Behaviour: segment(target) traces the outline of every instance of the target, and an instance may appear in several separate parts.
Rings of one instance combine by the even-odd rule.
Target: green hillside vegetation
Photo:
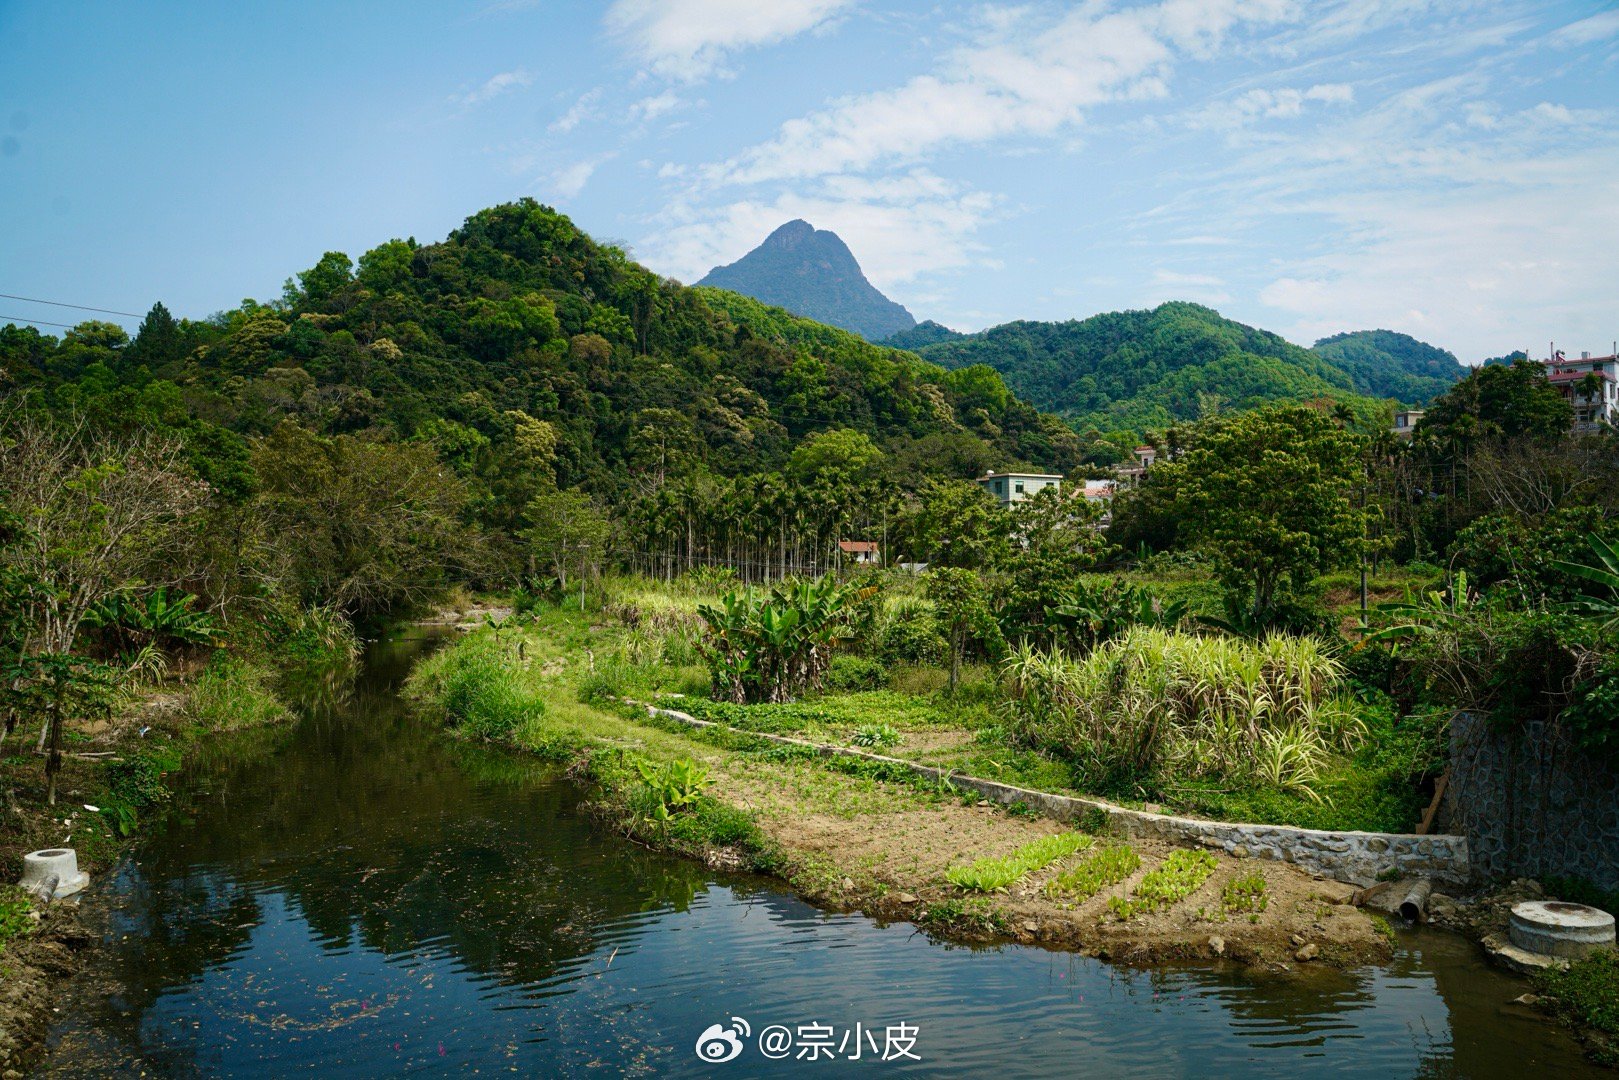
[[[1401,333],[1380,329],[1337,334],[1317,341],[1311,350],[1349,375],[1357,391],[1374,397],[1395,399],[1406,404],[1419,405],[1446,391],[1467,372],[1453,354]]]
[[[1169,302],[1150,310],[1114,312],[1060,323],[1020,321],[918,348],[919,355],[951,368],[984,363],[1002,373],[1012,390],[1035,406],[1063,416],[1080,432],[1139,434],[1216,411],[1241,411],[1272,402],[1328,401],[1346,405],[1365,427],[1380,423],[1385,406],[1357,394],[1349,376],[1326,360],[1273,334],[1226,319],[1211,309],[1193,303]]]
[[[125,430],[142,424],[179,435],[196,473],[220,495],[240,503],[266,491],[314,498],[297,480],[320,457],[359,472],[442,464],[454,489],[440,504],[483,539],[465,557],[481,579],[524,569],[515,538],[577,514],[559,514],[548,493],[575,488],[613,517],[628,547],[690,546],[693,509],[746,487],[749,505],[727,504],[727,516],[752,514],[752,529],[786,546],[786,529],[812,533],[823,550],[834,537],[823,519],[857,500],[790,500],[789,481],[836,487],[831,475],[896,490],[986,467],[1024,466],[1065,472],[1080,460],[1079,440],[1061,422],[1017,400],[989,368],[947,369],[723,290],[685,287],[639,266],[615,247],[597,243],[548,207],[526,200],[478,212],[441,243],[391,240],[353,260],[330,251],[270,303],[251,301],[203,320],[176,320],[159,304],[131,342],[117,325],[88,321],[57,339],[26,326],[0,328],[0,381],[58,413],[78,413],[93,425]],[[785,478],[790,456],[808,437],[838,432],[819,454]],[[394,459],[364,446],[396,446],[406,456]]]

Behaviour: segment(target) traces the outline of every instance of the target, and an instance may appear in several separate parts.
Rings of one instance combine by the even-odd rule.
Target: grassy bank
[[[544,607],[502,626],[477,630],[419,664],[406,690],[419,706],[467,737],[495,740],[542,756],[592,784],[591,808],[607,826],[646,843],[702,859],[713,867],[773,873],[816,902],[910,921],[951,937],[1006,936],[1136,959],[1222,954],[1250,960],[1291,958],[1294,934],[1319,940],[1321,956],[1344,964],[1387,953],[1387,945],[1358,911],[1341,905],[1349,892],[1276,863],[1262,867],[1214,853],[1199,858],[1200,874],[1192,881],[1171,862],[1172,845],[1132,841],[1132,869],[1096,885],[1089,895],[1049,885],[1078,871],[1099,838],[1074,832],[1019,808],[998,808],[897,765],[820,754],[760,738],[765,732],[789,732],[892,751],[895,739],[917,755],[944,754],[983,765],[1011,753],[979,733],[995,727],[990,674],[978,670],[948,702],[922,669],[900,675],[902,689],[851,691],[789,706],[720,706],[688,696],[680,704],[735,725],[702,729],[648,714],[641,701],[706,688],[707,678],[690,643],[689,608],[660,595],[655,606],[619,597],[604,608]],[[1232,918],[1221,898],[1228,884],[1257,875],[1247,887],[1276,898],[1255,920]],[[1032,773],[1055,765],[1026,750],[1020,766]]]
[[[1586,1044],[1593,1059],[1608,1066],[1619,1068],[1619,952],[1605,950],[1573,963],[1566,969],[1551,969],[1536,977],[1536,986],[1548,1011],[1575,1030]]]

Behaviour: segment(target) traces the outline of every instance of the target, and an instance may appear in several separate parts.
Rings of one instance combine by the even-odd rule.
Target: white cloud
[[[1554,44],[1562,46],[1574,46],[1588,44],[1612,36],[1619,36],[1619,9],[1600,13],[1567,25],[1554,32],[1551,37]]]
[[[1383,327],[1402,331],[1450,347],[1467,363],[1554,338],[1578,348],[1603,349],[1615,334],[1610,316],[1619,291],[1592,268],[1604,263],[1619,232],[1619,155],[1609,152],[1561,162],[1568,168],[1562,182],[1546,188],[1509,190],[1490,195],[1436,193],[1420,197],[1349,199],[1338,204],[1337,215],[1362,241],[1313,258],[1288,261],[1280,275],[1260,292],[1261,301],[1297,317],[1287,335],[1302,343],[1345,329]]]
[[[725,72],[724,65],[729,55],[744,49],[777,43],[823,25],[849,8],[854,0],[615,0],[604,19],[610,34],[622,42],[636,58],[657,75],[683,81],[693,81]]]
[[[1252,89],[1232,99],[1212,102],[1193,113],[1189,121],[1193,127],[1221,128],[1238,128],[1259,119],[1288,119],[1302,116],[1308,103],[1347,104],[1354,100],[1353,86],[1341,83],[1316,84],[1308,88]]]
[[[617,155],[609,153],[573,162],[555,170],[546,177],[545,181],[550,190],[562,199],[570,199],[579,195],[602,164]]]
[[[574,104],[561,116],[549,125],[549,130],[555,133],[564,134],[571,132],[586,120],[593,118],[596,114],[598,104],[602,96],[602,88],[595,88],[580,96]]]
[[[684,104],[683,99],[671,90],[638,100],[631,105],[629,111],[632,117],[643,122],[649,122],[678,109]]]
[[[1018,136],[1050,136],[1079,123],[1088,108],[1109,101],[1163,98],[1177,51],[1205,57],[1241,24],[1269,24],[1293,14],[1291,0],[1164,0],[1159,4],[1109,13],[1087,4],[1052,21],[1043,11],[998,9],[981,21],[971,42],[946,54],[936,73],[919,76],[896,88],[844,98],[824,110],[783,123],[775,137],[707,171],[711,181],[750,183],[862,171],[884,161],[917,161],[943,148]]]
[[[1478,77],[1445,77],[1397,92],[1355,117],[1248,154],[1234,169],[1223,206],[1240,225],[1290,217],[1317,220],[1315,251],[1294,250],[1277,259],[1258,300],[1297,319],[1288,335],[1304,343],[1329,332],[1381,326],[1429,339],[1472,361],[1553,337],[1601,347],[1615,332],[1605,321],[1619,303],[1619,279],[1596,272],[1619,241],[1619,143],[1600,114],[1548,102],[1507,112],[1488,100],[1489,84]],[[1209,192],[1189,200],[1210,209]]]
[[[534,77],[529,72],[521,69],[496,74],[479,87],[463,93],[450,95],[449,100],[454,103],[469,107],[482,103],[505,93],[531,85]]]

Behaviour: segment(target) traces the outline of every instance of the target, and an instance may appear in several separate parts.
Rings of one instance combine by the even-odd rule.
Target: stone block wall
[[[1466,834],[1475,875],[1485,879],[1552,876],[1579,877],[1607,890],[1619,890],[1619,770],[1580,751],[1557,724],[1535,720],[1514,731],[1499,730],[1482,715],[1462,714],[1453,723],[1451,733],[1451,769],[1448,793],[1454,830]]]

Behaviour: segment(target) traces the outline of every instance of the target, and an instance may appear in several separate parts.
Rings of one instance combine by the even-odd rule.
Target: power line
[[[75,328],[73,324],[65,324],[11,315],[0,315],[0,319],[8,320],[21,323],[29,323],[71,329]]]
[[[0,294],[0,298],[14,299],[27,302],[123,316],[133,318],[145,318],[140,314],[101,308],[7,294]],[[48,325],[65,325],[63,324],[52,323]]]

